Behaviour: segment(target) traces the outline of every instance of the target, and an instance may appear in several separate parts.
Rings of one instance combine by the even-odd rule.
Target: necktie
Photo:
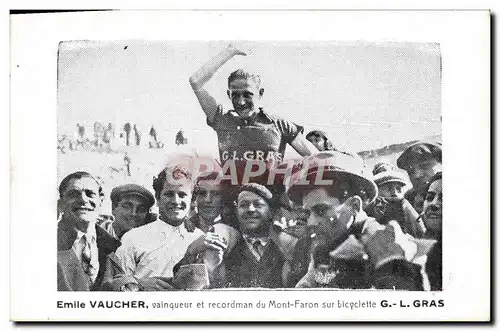
[[[254,244],[252,244],[256,252],[258,253],[259,257],[262,257],[262,249],[263,247],[261,241],[258,239],[257,239],[252,243]]]
[[[96,277],[96,268],[93,266],[92,261],[91,243],[89,239],[88,239],[86,235],[83,235],[81,241],[82,239],[82,255],[81,253],[82,261],[82,265],[83,269],[92,282],[94,282]]]

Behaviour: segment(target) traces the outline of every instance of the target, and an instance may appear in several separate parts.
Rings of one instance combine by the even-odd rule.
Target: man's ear
[[[262,99],[264,92],[264,88],[260,88],[259,91],[259,97],[261,97]]]
[[[230,100],[231,98],[231,94],[229,88],[227,91],[227,95]]]

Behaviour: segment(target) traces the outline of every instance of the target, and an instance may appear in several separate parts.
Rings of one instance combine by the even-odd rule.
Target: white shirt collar
[[[249,235],[245,234],[243,234],[244,239],[251,244],[255,243],[258,239],[264,248],[269,242],[270,238],[268,237],[250,237]]]
[[[168,232],[174,232],[183,233],[187,231],[185,228],[184,223],[182,223],[178,226],[174,226],[160,219],[159,218],[156,222],[155,220],[156,225],[163,231]]]
[[[77,233],[77,236],[75,241],[77,241],[81,240],[82,237],[86,235],[87,239],[90,239],[92,243],[93,242],[96,241],[96,228],[94,223],[90,223],[88,227],[87,232],[83,232],[78,229],[75,228]]]

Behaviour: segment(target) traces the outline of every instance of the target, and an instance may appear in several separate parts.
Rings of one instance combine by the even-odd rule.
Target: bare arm
[[[299,133],[295,138],[290,144],[301,156],[308,156],[310,155],[318,152],[317,148],[308,141],[302,133]]]
[[[189,81],[194,92],[197,97],[202,108],[206,115],[209,122],[212,121],[217,111],[217,102],[203,87],[213,76],[216,72],[222,66],[235,55],[246,55],[247,52],[242,51],[230,44],[228,46],[206,63],[189,78]]]

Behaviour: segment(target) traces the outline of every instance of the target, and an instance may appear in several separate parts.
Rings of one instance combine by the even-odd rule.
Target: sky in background
[[[263,102],[267,111],[303,125],[307,130],[318,129],[327,132],[334,144],[358,151],[373,149],[391,144],[405,142],[441,133],[441,59],[439,45],[420,43],[322,42],[265,42],[245,43],[253,49],[250,56],[237,56],[224,65],[206,86],[225,110],[232,109],[226,94],[227,76],[233,71],[241,67],[262,76],[265,93]],[[58,62],[58,134],[75,134],[77,123],[86,125],[87,132],[91,132],[94,121],[111,122],[119,129],[127,122],[139,125],[145,140],[152,123],[167,148],[173,145],[176,132],[183,128],[192,146],[200,153],[218,156],[216,134],[206,123],[205,117],[187,80],[202,64],[226,46],[228,42],[170,41],[69,41],[60,44]],[[297,156],[289,146],[286,157]]]

